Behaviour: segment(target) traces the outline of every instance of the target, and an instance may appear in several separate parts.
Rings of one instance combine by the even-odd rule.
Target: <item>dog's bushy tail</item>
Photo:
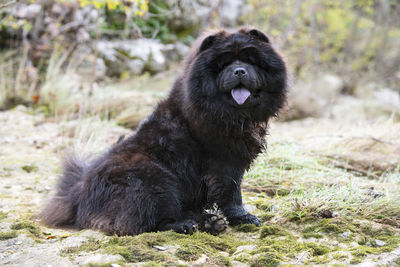
[[[75,226],[76,217],[77,201],[81,190],[82,190],[84,175],[86,164],[72,155],[65,160],[63,168],[63,173],[59,181],[56,195],[50,200],[45,208],[40,215],[41,221],[48,226],[67,226],[71,227]]]

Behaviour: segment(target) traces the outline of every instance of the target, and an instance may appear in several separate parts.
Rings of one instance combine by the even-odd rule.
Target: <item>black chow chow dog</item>
[[[147,119],[143,121],[133,136],[119,142],[103,155],[88,165],[73,158],[66,161],[56,196],[51,201],[41,215],[43,222],[48,225],[82,228],[93,228],[120,235],[135,235],[145,232],[171,229],[180,233],[191,233],[199,228],[212,233],[218,233],[226,228],[225,220],[203,211],[215,204],[226,217],[230,225],[245,224],[261,225],[259,219],[244,209],[242,204],[241,185],[243,174],[266,145],[264,140],[269,119],[275,116],[285,102],[287,74],[284,61],[273,48],[268,37],[256,29],[243,28],[233,33],[222,30],[204,36],[197,41],[185,63],[183,74],[178,77],[167,99],[161,102]]]

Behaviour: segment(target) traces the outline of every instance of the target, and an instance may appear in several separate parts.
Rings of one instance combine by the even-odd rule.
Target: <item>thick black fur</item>
[[[204,213],[205,209],[216,203],[231,225],[246,223],[260,225],[258,218],[245,210],[242,205],[241,188],[242,177],[252,162],[265,147],[268,120],[276,115],[285,102],[287,73],[284,61],[272,47],[268,37],[258,30],[243,28],[235,32],[218,31],[204,36],[197,41],[186,61],[183,74],[178,77],[167,99],[161,102],[150,116],[142,122],[136,133],[125,140],[121,140],[100,157],[87,165],[73,158],[66,161],[56,196],[51,200],[41,216],[45,224],[53,226],[70,226],[78,228],[94,228],[121,235],[133,235],[145,232],[171,229],[183,233],[191,233],[198,228],[216,232],[224,229],[222,221]],[[246,88],[252,93],[243,105],[239,105],[232,99],[231,90],[238,87]],[[238,67],[244,68],[247,72],[239,78],[233,70]],[[216,221],[221,225],[210,230],[210,223]]]

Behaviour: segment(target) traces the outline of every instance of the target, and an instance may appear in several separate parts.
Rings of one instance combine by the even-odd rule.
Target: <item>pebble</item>
[[[194,262],[193,266],[205,266],[205,263],[206,265],[208,258],[209,260],[208,256],[207,256],[204,254],[202,254],[201,257]]]
[[[345,231],[347,232],[340,233],[339,236],[340,237],[344,239],[346,239],[350,237],[351,232],[349,231]]]
[[[350,246],[353,247],[357,247],[360,245],[358,243],[353,241],[353,242],[350,243]]]
[[[374,245],[377,247],[381,247],[386,245],[386,242],[376,239],[374,242]]]
[[[242,245],[244,246],[239,246],[235,252],[232,254],[235,255],[243,251],[248,251],[257,249],[256,248],[256,246],[254,245]]]

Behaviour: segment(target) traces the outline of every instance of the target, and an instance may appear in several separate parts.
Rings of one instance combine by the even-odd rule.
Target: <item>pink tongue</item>
[[[232,89],[231,94],[233,98],[239,105],[243,104],[250,95],[251,93],[245,88],[240,88],[238,89]]]

